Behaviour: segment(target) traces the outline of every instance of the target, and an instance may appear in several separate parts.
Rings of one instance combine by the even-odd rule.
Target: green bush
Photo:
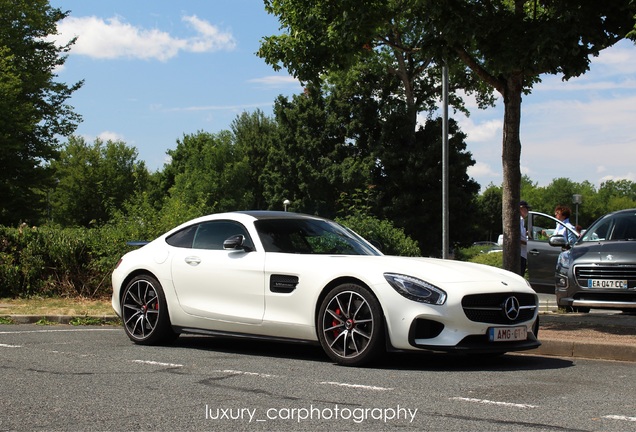
[[[494,267],[503,268],[503,252],[495,252],[493,253],[484,253],[478,254],[472,257],[469,261],[471,262],[489,265]]]
[[[122,232],[112,227],[94,228],[63,228],[47,226],[33,227],[23,225],[17,228],[0,227],[0,297],[59,296],[103,297],[110,294],[110,274],[120,256],[131,248],[125,244],[130,239],[127,232]]]
[[[463,248],[455,248],[454,253],[454,259],[461,261],[472,261],[476,257],[480,255],[487,254],[494,247],[491,245],[474,245],[469,247]]]

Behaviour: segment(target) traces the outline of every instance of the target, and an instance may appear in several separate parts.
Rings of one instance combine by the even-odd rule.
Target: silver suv
[[[589,312],[590,308],[616,309],[636,311],[636,208],[614,212],[603,216],[591,225],[571,248],[567,245],[564,236],[552,236],[549,241],[549,245],[564,248],[558,258],[556,268],[556,299],[559,307],[578,312]]]

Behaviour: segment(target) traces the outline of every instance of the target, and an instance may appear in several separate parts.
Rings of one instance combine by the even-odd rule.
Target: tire
[[[135,343],[143,345],[156,345],[171,342],[179,335],[172,330],[164,293],[160,283],[154,277],[147,275],[140,275],[131,280],[125,288],[121,303],[122,319],[127,336]]]
[[[321,304],[317,321],[318,336],[321,346],[330,359],[341,365],[350,366],[360,366],[368,363],[377,358],[380,353],[384,351],[384,321],[382,312],[379,302],[367,289],[355,284],[343,284],[331,290],[324,299]]]
[[[579,313],[588,313],[590,312],[590,308],[588,307],[577,307],[569,306],[567,307],[566,308],[566,312]]]

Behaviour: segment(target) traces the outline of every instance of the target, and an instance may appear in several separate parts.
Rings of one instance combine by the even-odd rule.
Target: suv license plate
[[[493,342],[518,341],[527,339],[527,329],[524,325],[519,327],[497,327],[489,328],[489,340]]]
[[[627,280],[606,280],[592,279],[588,279],[588,288],[610,288],[625,289],[628,287]]]

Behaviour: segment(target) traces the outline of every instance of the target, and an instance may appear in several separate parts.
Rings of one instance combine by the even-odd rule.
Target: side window
[[[613,218],[614,222],[614,226],[612,230],[611,236],[608,236],[608,239],[615,240],[631,240],[636,239],[636,218],[629,216],[617,216]]]
[[[198,225],[192,225],[181,230],[177,232],[166,238],[166,242],[170,245],[175,247],[186,248],[191,248],[192,244]]]
[[[595,229],[586,231],[583,241],[600,241],[607,240],[611,229],[614,224],[612,218],[607,218],[606,220],[596,225]]]
[[[219,250],[223,250],[223,245],[224,241],[233,236],[242,234],[245,238],[245,244],[253,248],[252,240],[246,230],[241,224],[231,221],[211,221],[199,224],[193,239],[192,247],[196,249]]]
[[[545,216],[538,214],[530,214],[529,217],[531,219],[527,225],[532,228],[528,230],[528,235],[531,240],[538,241],[542,241],[547,243],[550,237],[555,230],[557,222],[554,220]]]

